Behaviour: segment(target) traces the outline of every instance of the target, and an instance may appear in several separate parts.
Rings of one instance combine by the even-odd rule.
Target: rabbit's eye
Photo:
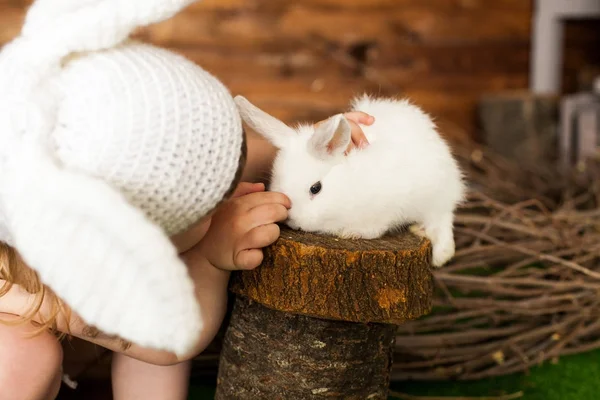
[[[317,182],[310,187],[310,192],[312,195],[316,195],[317,194],[321,191],[322,187],[322,185],[320,181],[318,182]]]

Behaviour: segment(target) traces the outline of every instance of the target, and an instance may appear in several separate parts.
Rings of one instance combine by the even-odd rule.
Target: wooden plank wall
[[[172,19],[141,31],[137,37],[181,52],[222,79],[234,93],[243,94],[270,112],[287,121],[323,118],[344,108],[352,95],[363,92],[408,96],[435,116],[448,137],[476,136],[475,106],[478,98],[486,92],[527,88],[532,7],[530,0],[245,0],[203,0]],[[6,42],[19,31],[27,0],[0,0],[0,42]]]

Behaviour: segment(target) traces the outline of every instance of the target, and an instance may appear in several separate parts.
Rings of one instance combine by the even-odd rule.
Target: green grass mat
[[[521,399],[530,400],[600,400],[600,350],[588,353],[560,358],[557,364],[547,363],[539,367],[532,368],[530,375],[518,374],[473,382],[409,382],[393,383],[391,389],[395,391],[422,396],[496,396],[521,391],[525,394]],[[214,387],[192,382],[189,400],[209,400],[214,398]]]

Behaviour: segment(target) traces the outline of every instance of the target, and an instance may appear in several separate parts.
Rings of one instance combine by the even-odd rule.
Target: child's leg
[[[165,366],[155,365],[141,361],[119,353],[114,353],[112,364],[112,379],[114,400],[146,400],[161,399],[183,400],[187,399],[188,391],[188,384],[191,362],[189,361],[173,365]]]
[[[62,348],[54,335],[45,332],[37,336],[32,337],[26,336],[36,329],[32,324],[26,324],[14,326],[5,325],[0,323],[0,400],[54,400],[59,393],[61,382]],[[17,318],[12,315],[0,313],[0,319],[6,321]]]

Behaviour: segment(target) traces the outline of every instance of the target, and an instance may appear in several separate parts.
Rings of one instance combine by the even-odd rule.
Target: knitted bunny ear
[[[22,33],[26,37],[38,37],[45,34],[47,44],[52,43],[53,48],[66,49],[70,52],[83,51],[91,51],[114,46],[128,37],[134,29],[170,18],[183,9],[198,0],[44,0],[36,0],[28,11]]]
[[[103,182],[78,173],[59,169],[39,145],[27,143],[13,148],[14,155],[7,164],[3,176],[4,188],[2,202],[14,243],[22,256],[38,273],[41,280],[51,288],[85,320],[108,334],[114,334],[144,346],[168,350],[180,354],[190,351],[198,339],[202,327],[200,310],[195,299],[194,286],[174,247],[161,230],[149,222],[141,212],[127,203],[120,194]]]
[[[137,209],[129,204],[122,195],[103,181],[62,167],[54,160],[49,150],[55,121],[57,101],[48,82],[59,71],[62,59],[73,52],[91,51],[113,46],[124,40],[136,27],[169,18],[194,0],[38,0],[30,7],[22,34],[0,52],[0,199],[1,233],[10,235],[10,244],[15,246],[25,261],[37,271],[42,281],[57,293],[83,320],[108,334],[113,334],[141,345],[183,354],[192,349],[200,335],[202,321],[193,283],[169,238]]]

